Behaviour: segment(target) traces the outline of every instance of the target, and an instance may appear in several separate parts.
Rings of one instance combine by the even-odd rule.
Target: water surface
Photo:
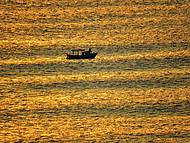
[[[15,1],[0,2],[1,28],[2,33],[0,38],[0,142],[118,142],[188,142],[190,138],[190,61],[189,26],[189,1],[178,2],[174,1],[169,2],[164,0],[152,2],[148,1],[110,1],[104,0],[98,1],[82,0],[70,2],[66,0],[60,1],[43,1],[39,2],[34,0],[23,2]],[[90,47],[99,54],[92,60],[66,60],[65,53],[74,48],[82,48],[87,49]]]

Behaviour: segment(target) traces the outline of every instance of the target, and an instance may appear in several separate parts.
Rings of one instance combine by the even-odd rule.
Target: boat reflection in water
[[[91,48],[90,47],[88,51],[86,51],[82,49],[75,49],[71,50],[71,53],[67,53],[67,59],[94,59],[96,57],[97,53],[96,52],[92,52]]]

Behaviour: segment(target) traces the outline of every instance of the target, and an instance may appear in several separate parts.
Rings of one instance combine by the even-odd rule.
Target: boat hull
[[[84,55],[79,55],[67,54],[67,59],[94,59],[96,57],[97,53],[92,53]]]

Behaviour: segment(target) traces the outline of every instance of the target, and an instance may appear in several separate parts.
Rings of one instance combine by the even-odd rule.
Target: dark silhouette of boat
[[[97,53],[96,52],[92,52],[90,48],[88,49],[90,50],[86,51],[82,49],[77,49],[71,50],[71,53],[67,53],[67,59],[94,59],[96,57]]]

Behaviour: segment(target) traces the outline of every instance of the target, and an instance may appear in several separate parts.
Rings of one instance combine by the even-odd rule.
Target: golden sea
[[[5,143],[12,142],[16,143],[59,142],[102,142],[157,143],[190,143],[190,19],[190,0],[184,0],[111,0],[1,0],[0,5],[0,142]],[[76,48],[89,49],[99,53],[96,58],[91,60],[67,60],[65,53]]]

